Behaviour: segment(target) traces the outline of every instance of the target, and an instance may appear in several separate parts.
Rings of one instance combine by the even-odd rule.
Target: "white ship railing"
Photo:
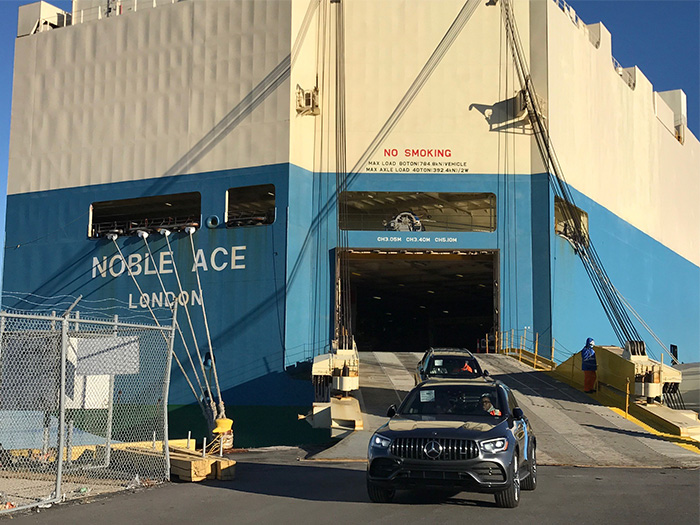
[[[111,3],[107,6],[100,5],[78,11],[71,14],[62,12],[38,20],[33,33],[46,31],[83,23],[117,16],[146,9],[150,9],[167,4],[172,4],[180,2],[182,0],[123,0]]]
[[[599,42],[599,37],[597,44],[592,40],[589,28],[577,14],[574,9],[563,0],[552,0],[569,18],[571,22],[586,34],[594,45],[598,48]],[[613,67],[624,82],[632,89],[634,89],[636,85],[636,80],[633,72],[633,68],[623,68],[613,55],[612,57],[611,55]]]
[[[173,4],[183,0],[122,0],[110,3],[109,7],[97,6],[75,12],[70,16],[60,13],[38,20],[33,33],[50,30],[121,15],[140,10],[154,8],[166,4]],[[591,37],[589,28],[577,14],[574,9],[563,0],[552,0],[569,18],[574,25],[585,33],[594,45],[596,44]],[[615,58],[611,56],[614,69],[631,89],[634,89],[636,84],[634,74],[628,69],[623,68]]]

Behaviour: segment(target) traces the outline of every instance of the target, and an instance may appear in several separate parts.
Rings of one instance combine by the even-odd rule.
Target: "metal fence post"
[[[174,350],[175,333],[177,328],[177,313],[178,301],[176,300],[173,307],[173,313],[169,338],[164,383],[162,399],[163,399],[163,426],[164,430],[163,443],[166,470],[165,475],[166,479],[170,477],[170,459],[169,455],[168,426],[168,399],[170,379],[172,358]],[[189,434],[187,446],[189,447]]]
[[[12,466],[12,509],[0,509],[0,515],[85,496],[92,490],[122,490],[144,479],[164,481],[170,469],[167,411],[171,365],[174,353],[176,314],[172,312],[173,326],[149,326],[121,321],[116,317],[104,321],[70,314],[77,301],[65,312],[57,315],[17,314],[0,311],[0,363],[4,376],[23,383],[2,402],[17,409],[16,424],[0,424],[0,443],[26,456],[28,460]],[[134,462],[123,469],[110,469],[112,440],[131,444],[134,449]],[[164,449],[155,461],[152,449],[142,453],[145,441],[157,438],[162,432]],[[32,374],[26,372],[28,364],[20,361],[24,354],[31,358]],[[91,434],[86,444],[83,433],[86,422],[90,426]],[[7,481],[4,475],[8,465],[0,466],[0,477]],[[129,485],[111,483],[125,479],[134,480]],[[87,376],[102,375],[103,379],[87,381]],[[57,418],[57,436],[53,435],[53,418]],[[14,430],[18,427],[30,430],[20,435]]]
[[[60,501],[61,497],[62,471],[63,469],[63,451],[65,443],[65,404],[66,374],[66,357],[67,351],[68,329],[69,320],[66,316],[62,321],[61,352],[61,361],[59,405],[59,434],[57,460],[56,491],[55,494],[56,501]]]
[[[69,467],[72,462],[72,444],[74,429],[74,420],[70,419],[68,423],[67,435],[66,454],[66,463]]]
[[[104,464],[107,468],[110,462],[111,450],[111,442],[113,421],[114,399],[114,374],[110,374],[109,379],[109,394],[106,427],[105,460]]]

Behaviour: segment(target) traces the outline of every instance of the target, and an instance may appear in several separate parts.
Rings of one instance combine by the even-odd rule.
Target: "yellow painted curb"
[[[626,415],[624,411],[616,407],[607,406],[610,410],[623,417],[650,433],[661,437],[687,450],[700,454],[700,442],[697,441],[690,438],[681,437],[676,435],[661,432],[646,424],[636,418],[630,414]]]

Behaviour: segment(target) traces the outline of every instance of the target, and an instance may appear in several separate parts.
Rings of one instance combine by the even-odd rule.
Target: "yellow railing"
[[[556,341],[552,339],[551,346],[543,346],[538,333],[531,333],[527,328],[521,331],[517,330],[504,331],[486,335],[482,342],[482,350],[488,353],[498,353],[512,356],[536,369],[549,370],[556,368],[556,364],[553,358],[556,349],[555,345]],[[562,360],[568,358],[571,354],[563,350],[559,349]]]

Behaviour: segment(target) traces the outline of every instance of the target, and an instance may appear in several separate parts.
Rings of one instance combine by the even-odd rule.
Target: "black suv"
[[[390,502],[397,489],[441,488],[452,491],[467,491],[493,493],[497,504],[502,507],[516,507],[519,503],[521,487],[526,490],[534,490],[536,486],[536,439],[530,424],[511,391],[504,383],[488,378],[469,380],[429,380],[415,387],[406,397],[397,410],[392,404],[387,414],[392,418],[372,435],[368,450],[367,488],[370,499],[374,502]]]
[[[429,348],[419,362],[414,373],[414,380],[416,384],[431,378],[435,378],[439,377],[457,379],[468,379],[475,378],[485,375],[480,366],[476,358],[469,350],[462,348]]]

